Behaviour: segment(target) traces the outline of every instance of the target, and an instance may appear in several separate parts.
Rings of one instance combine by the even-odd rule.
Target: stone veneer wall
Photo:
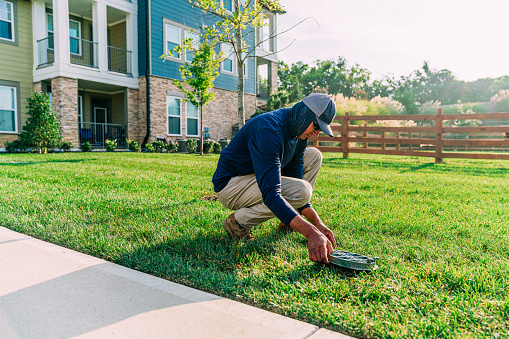
[[[271,80],[271,92],[276,92],[278,88],[278,77],[277,62],[270,62]]]
[[[77,102],[78,88],[78,80],[64,77],[56,77],[51,80],[52,94],[53,110],[56,115],[59,122],[62,133],[63,139],[64,140],[72,142],[75,148],[79,147],[78,130],[78,106]]]
[[[141,133],[140,128],[140,103],[139,105],[140,99],[140,91],[136,89],[132,89],[128,88],[127,91],[127,103],[128,107],[127,108],[128,114],[127,119],[128,127],[127,135],[130,140],[137,140],[140,144],[142,140],[139,140],[143,137],[140,137]]]
[[[150,140],[156,140],[157,137],[163,137],[168,140],[183,139],[188,138],[186,134],[186,118],[185,105],[182,105],[182,136],[167,136],[167,96],[184,96],[172,82],[174,80],[155,76],[150,76],[151,102],[151,136]],[[217,140],[224,138],[232,139],[232,125],[239,122],[237,111],[237,92],[214,88],[212,91],[216,94],[216,98],[205,108],[203,114],[203,126],[209,127],[210,139]],[[140,78],[140,126],[142,125],[142,121],[146,116],[146,105],[143,98],[145,98],[145,78]],[[245,107],[246,117],[250,117],[256,111],[256,99],[255,95],[249,94],[245,94]],[[140,136],[142,140],[145,135],[143,128]]]

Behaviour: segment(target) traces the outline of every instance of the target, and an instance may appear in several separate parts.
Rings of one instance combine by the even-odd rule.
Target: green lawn
[[[206,201],[201,198],[213,193],[211,179],[218,157],[179,154],[78,153],[38,155],[26,154],[0,155],[0,225],[132,268],[357,337],[509,337],[509,161],[448,160],[442,164],[434,164],[433,159],[389,156],[352,155],[347,159],[340,158],[340,154],[326,154],[312,202],[324,221],[335,233],[340,249],[379,257],[379,270],[369,273],[358,273],[309,262],[305,238],[296,233],[280,234],[275,231],[278,222],[273,219],[254,230],[256,240],[237,244],[226,237],[220,223],[230,212],[215,201]]]

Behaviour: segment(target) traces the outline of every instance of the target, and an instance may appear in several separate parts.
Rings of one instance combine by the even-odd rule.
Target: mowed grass
[[[203,156],[179,154],[79,153],[38,155],[0,155],[0,224],[17,231],[170,280],[237,300],[356,337],[509,337],[509,161],[447,160],[442,164],[434,164],[433,159],[389,156],[352,155],[347,159],[340,158],[340,154],[326,154],[312,200],[313,205],[325,222],[335,233],[339,249],[379,257],[379,269],[373,272],[355,272],[308,261],[306,238],[296,233],[282,234],[275,231],[278,221],[274,219],[254,229],[255,241],[233,243],[222,230],[221,221],[231,213],[218,202],[201,199],[213,193],[211,178],[218,159],[217,155]]]

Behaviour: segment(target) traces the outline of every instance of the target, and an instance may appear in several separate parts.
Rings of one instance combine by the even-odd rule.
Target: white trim
[[[70,47],[70,53],[73,55],[81,56],[82,54],[82,44],[81,35],[82,37],[81,28],[81,22],[75,20],[69,19],[69,29]],[[71,31],[70,24],[72,22],[77,23],[78,25],[78,37],[74,37],[70,35],[70,29]],[[78,41],[78,53],[73,53],[71,50],[71,39],[77,39]]]
[[[78,95],[78,121],[80,121],[80,128],[83,129],[83,97],[82,95]]]
[[[14,104],[14,109],[1,109],[0,107],[1,110],[10,111],[14,112],[14,131],[0,131],[0,133],[18,133],[18,116],[17,97],[17,88],[13,86],[8,86],[0,85],[0,88],[6,88],[14,90],[13,96]]]
[[[104,122],[101,123],[109,124],[108,123],[108,119],[107,121],[108,115],[108,109],[104,107],[94,107],[94,123],[98,123],[97,120],[97,110],[103,110],[104,112]]]
[[[182,136],[182,122],[183,118],[182,109],[182,102],[181,98],[172,96],[167,96],[166,109],[166,130],[167,136]],[[169,133],[169,129],[168,118],[170,117],[176,118],[178,117],[180,121],[180,125],[179,129],[180,133],[178,134],[173,134]],[[169,110],[169,106],[168,104],[170,99],[173,99],[178,100],[179,104],[179,111],[180,115],[169,115],[168,108]]]
[[[163,17],[163,54],[166,55],[168,54],[168,42],[166,26],[169,25],[179,29],[179,41],[176,45],[182,45],[183,40],[187,38],[187,34],[195,34],[199,36],[200,29],[190,27],[173,21]],[[163,59],[183,63],[188,62],[192,62],[186,59],[186,53],[180,53],[179,57],[166,57]],[[175,43],[173,40],[169,42]],[[192,33],[189,31],[193,30]]]
[[[226,43],[221,43],[221,49],[224,53],[225,60],[231,60],[232,62],[232,69],[231,71],[227,70],[224,69],[224,62],[225,61],[221,62],[221,73],[227,74],[230,75],[237,75],[236,70],[236,61],[235,54],[233,50],[233,47]]]
[[[2,0],[0,0],[0,3],[6,3],[9,7],[10,5],[10,14],[11,18],[10,20],[4,19],[0,19],[0,21],[6,22],[10,22],[11,26],[11,33],[12,39],[9,39],[0,37],[0,40],[10,41],[11,42],[15,42],[15,24],[14,19],[15,15],[14,10],[14,6],[13,2]]]
[[[195,106],[190,102],[186,102],[186,136],[193,137],[199,137],[200,135],[200,131],[199,114],[199,110],[200,109],[196,108],[198,115],[195,117],[189,117],[188,112],[188,105],[192,105]],[[189,134],[189,127],[188,120],[196,120],[197,122],[197,128],[198,134]]]

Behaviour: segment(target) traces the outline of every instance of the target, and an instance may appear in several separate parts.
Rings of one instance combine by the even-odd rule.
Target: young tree
[[[221,60],[216,54],[213,47],[213,43],[206,40],[199,45],[197,50],[193,54],[193,59],[191,63],[187,63],[179,67],[183,82],[176,80],[173,82],[186,96],[184,100],[190,102],[194,105],[199,108],[199,112],[200,128],[203,128],[203,107],[213,100],[215,95],[209,90],[213,88],[213,81],[219,74],[218,70]],[[203,155],[203,131],[200,135],[200,155]],[[186,39],[183,45],[191,43],[190,39]],[[185,88],[184,84],[191,87],[192,91]],[[181,51],[182,46],[178,46],[176,50]]]
[[[47,153],[48,149],[58,147],[62,139],[60,128],[57,120],[50,107],[50,102],[47,94],[43,94],[35,91],[28,100],[28,106],[27,104],[29,118],[23,128],[19,138],[22,145],[26,148],[38,149],[39,153]]]
[[[201,35],[209,39],[215,39],[219,44],[224,43],[231,46],[232,53],[235,57],[237,65],[238,85],[238,113],[241,127],[245,123],[244,100],[244,63],[248,57],[252,57],[254,50],[257,46],[248,46],[246,42],[246,36],[253,35],[261,27],[265,25],[265,11],[281,12],[282,8],[278,0],[226,0],[222,1],[214,0],[184,0],[206,13],[212,14],[218,18],[215,25],[206,27]],[[232,10],[227,10],[224,3],[232,2]],[[263,39],[257,42],[257,45],[263,43]],[[267,39],[271,38],[276,34],[274,32]]]

